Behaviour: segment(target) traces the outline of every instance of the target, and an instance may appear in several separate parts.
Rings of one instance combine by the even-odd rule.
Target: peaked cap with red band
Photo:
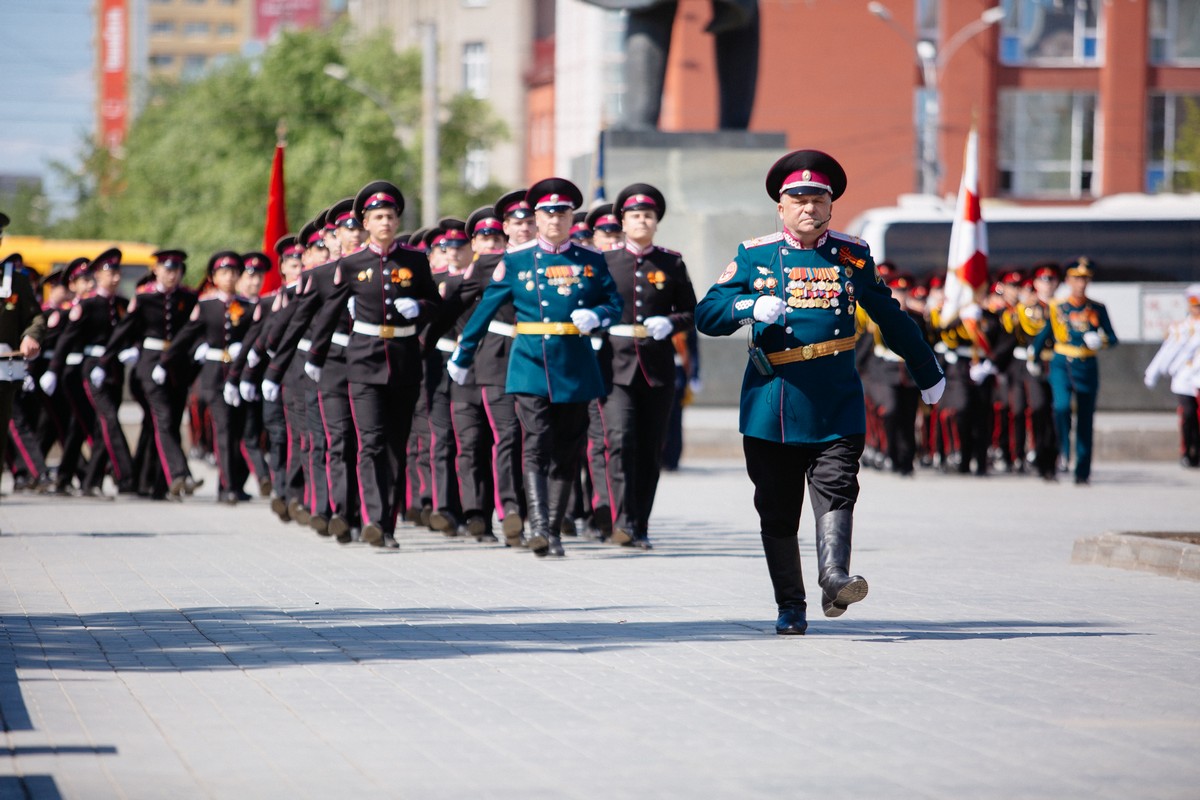
[[[219,269],[232,269],[239,274],[244,270],[244,264],[242,258],[238,253],[231,251],[221,251],[212,255],[209,260],[208,265],[207,272],[210,277]]]
[[[169,269],[184,269],[186,265],[187,253],[179,249],[165,249],[154,252],[152,256],[156,261],[157,265],[165,267]]]
[[[517,189],[502,196],[496,203],[493,209],[495,216],[502,220],[509,217],[522,218],[532,216],[532,208],[526,200],[527,189]]]
[[[361,223],[354,214],[354,206],[355,198],[347,197],[338,201],[329,208],[325,215],[324,222],[325,228],[347,227],[353,229],[361,228]]]
[[[587,214],[586,221],[593,231],[618,232],[622,229],[621,222],[614,213],[613,204],[607,203],[595,207]]]
[[[469,235],[473,237],[477,235],[503,235],[503,228],[501,220],[496,214],[494,207],[484,206],[473,211],[467,219],[466,228]]]
[[[120,249],[116,248],[109,248],[103,252],[91,261],[91,271],[96,271],[108,269],[120,269],[122,257],[122,253]]]
[[[242,258],[245,272],[255,274],[268,272],[273,266],[271,261],[267,255],[258,251],[253,251],[242,254]]]
[[[769,196],[778,203],[781,194],[798,195],[828,193],[833,201],[839,199],[845,191],[847,184],[846,174],[841,165],[831,156],[819,150],[797,150],[782,157],[771,167],[766,178],[766,189]]]
[[[298,242],[296,234],[287,234],[276,241],[274,245],[274,250],[280,258],[291,257],[298,258],[302,255],[304,248]]]
[[[665,215],[666,205],[665,196],[655,187],[646,183],[635,183],[626,187],[619,192],[613,203],[614,214],[620,220],[626,211],[641,209],[651,209],[656,212],[658,220],[662,220]]]
[[[353,206],[354,216],[361,222],[366,211],[378,208],[389,207],[394,209],[398,215],[402,214],[405,206],[405,200],[398,187],[390,182],[380,180],[368,183],[356,195]]]
[[[583,205],[583,198],[580,189],[572,182],[563,178],[553,177],[541,180],[531,186],[526,194],[525,199],[528,204],[535,209],[566,208],[573,210]]]

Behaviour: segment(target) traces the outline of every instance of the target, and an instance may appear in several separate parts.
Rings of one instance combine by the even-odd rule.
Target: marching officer
[[[109,463],[119,492],[129,493],[135,490],[132,457],[118,417],[124,382],[124,369],[119,364],[109,371],[100,366],[110,337],[126,313],[128,300],[116,293],[120,280],[121,250],[110,247],[90,263],[96,285],[95,291],[77,302],[72,308],[49,370],[41,378],[43,390],[48,394],[54,393],[57,377],[70,362],[79,362],[80,386],[94,414],[92,434],[93,450],[84,475],[82,490],[85,496],[101,496],[101,487]],[[73,404],[77,409],[83,405],[77,398]]]
[[[182,446],[180,430],[188,389],[185,377],[175,367],[162,384],[153,382],[151,373],[176,336],[186,324],[198,300],[197,294],[180,283],[186,267],[186,252],[176,249],[165,249],[154,253],[153,281],[141,287],[130,302],[127,313],[108,340],[105,356],[100,360],[100,369],[106,373],[119,364],[132,364],[132,379],[141,383],[154,433],[155,449],[169,488],[169,497],[176,500],[193,493],[203,482],[192,477]],[[133,349],[133,356],[126,355]]]
[[[235,288],[243,267],[242,257],[237,252],[221,251],[210,257],[207,272],[214,290],[198,301],[186,323],[167,349],[163,350],[151,372],[151,380],[161,386],[167,382],[171,370],[188,361],[198,347],[203,353],[203,361],[197,381],[199,392],[212,417],[213,441],[220,480],[218,500],[232,505],[243,498],[242,488],[248,475],[248,470],[239,450],[244,424],[240,398],[235,388],[228,385],[231,364],[241,351],[243,341],[253,318],[255,303],[236,294]]]
[[[1093,423],[1099,384],[1098,351],[1119,345],[1105,306],[1087,297],[1086,290],[1094,274],[1091,261],[1086,257],[1080,257],[1066,272],[1066,281],[1071,293],[1068,297],[1052,301],[1050,306],[1049,323],[1036,336],[1028,354],[1028,362],[1038,367],[1041,352],[1052,343],[1054,356],[1050,363],[1050,378],[1055,426],[1057,432],[1061,457],[1067,458],[1070,450],[1072,395],[1074,399],[1076,418],[1076,457],[1074,481],[1078,485],[1086,485],[1090,482],[1093,436]]]
[[[587,426],[587,403],[603,394],[605,385],[587,334],[620,320],[622,302],[602,254],[572,243],[569,237],[571,212],[582,204],[582,193],[572,182],[552,177],[533,184],[525,196],[534,211],[538,238],[506,251],[472,316],[447,367],[452,378],[461,385],[476,357],[487,327],[500,307],[511,302],[516,310],[515,340],[510,358],[506,390],[516,396],[517,412],[524,430],[524,471],[529,529],[528,547],[538,556],[563,555],[560,533]]]
[[[637,182],[621,190],[613,204],[626,236],[623,249],[608,251],[604,257],[623,301],[622,319],[608,328],[612,370],[612,392],[601,409],[607,433],[609,479],[614,499],[612,543],[650,549],[648,523],[660,475],[663,443],[675,391],[675,350],[669,336],[694,326],[695,293],[681,254],[653,244],[654,235],[666,209],[666,199],[655,186]]]
[[[353,300],[353,321],[346,351],[350,399],[359,446],[359,472],[363,541],[375,546],[398,548],[394,535],[397,515],[404,505],[405,449],[420,388],[422,365],[418,331],[436,312],[441,301],[425,255],[395,242],[405,201],[398,187],[387,181],[372,181],[355,195],[354,214],[368,234],[367,246],[340,259],[329,287],[317,283],[323,306],[312,327],[312,347],[308,363],[321,368],[339,317]]]
[[[750,360],[743,379],[740,421],[748,473],[753,483],[764,549],[779,611],[775,632],[793,636],[806,632],[806,603],[797,536],[806,480],[816,520],[819,579],[825,616],[838,616],[868,594],[867,580],[849,574],[853,510],[858,496],[857,474],[864,443],[865,420],[863,392],[854,361],[856,307],[859,303],[880,327],[889,347],[902,357],[927,403],[937,402],[944,387],[943,374],[921,332],[880,281],[866,243],[828,229],[833,203],[846,190],[846,174],[834,158],[817,150],[799,150],[782,157],[769,170],[765,185],[784,225],[781,232],[746,241],[696,308],[697,329],[709,335],[730,335],[747,328],[751,341]]]
[[[26,362],[37,358],[41,350],[40,343],[45,330],[45,318],[28,276],[9,261],[0,273],[0,340],[0,464],[6,463],[4,459],[8,428],[15,396],[21,389],[27,374]],[[0,240],[10,219],[0,212]]]

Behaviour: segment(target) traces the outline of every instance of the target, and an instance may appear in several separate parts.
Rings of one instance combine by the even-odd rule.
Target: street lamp
[[[867,4],[868,11],[889,26],[911,45],[922,75],[923,99],[919,136],[921,147],[921,193],[933,195],[937,193],[937,183],[940,166],[937,135],[940,115],[940,96],[939,73],[959,48],[973,37],[1004,19],[1007,14],[1001,5],[987,8],[975,19],[953,34],[939,50],[937,42],[926,39],[919,40],[909,31],[896,23],[891,12],[883,3],[874,0]]]
[[[430,73],[430,60],[436,57],[436,43],[433,47],[431,57],[427,34],[423,72],[423,115],[425,123],[425,137],[422,164],[422,226],[432,227],[438,218],[439,190],[437,178],[438,127],[436,87],[432,85],[436,78],[436,73]],[[393,126],[393,136],[403,149],[405,136],[411,130],[392,103],[368,84],[354,77],[344,65],[336,63],[327,63],[323,68],[324,74],[371,100],[387,115]]]

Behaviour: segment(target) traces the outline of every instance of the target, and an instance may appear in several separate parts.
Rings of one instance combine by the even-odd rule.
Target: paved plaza
[[[854,570],[870,579],[871,595],[838,620],[821,617],[810,515],[801,524],[811,623],[806,638],[773,635],[774,608],[751,505],[751,487],[738,459],[693,460],[663,479],[651,532],[657,548],[648,554],[568,538],[566,559],[541,562],[529,554],[404,528],[399,552],[339,545],[271,517],[262,500],[232,508],[213,503],[213,480],[186,505],[8,496],[0,507],[0,697],[6,750],[0,753],[0,798],[1007,798],[1200,798],[1200,583],[1069,561],[1075,539],[1110,531],[1200,531],[1200,474],[1165,462],[1099,462],[1090,488],[1003,475],[981,480],[920,472],[914,480],[867,471],[856,521]]]

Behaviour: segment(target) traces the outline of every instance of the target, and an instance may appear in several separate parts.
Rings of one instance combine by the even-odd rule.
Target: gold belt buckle
[[[394,338],[395,332],[395,327],[391,325],[379,325],[379,336],[382,338],[389,339]]]
[[[227,364],[232,362],[232,358],[228,350],[224,350],[226,351],[222,351],[222,362]]]
[[[801,359],[804,361],[811,360],[813,357],[813,344],[805,344],[801,349]]]
[[[553,323],[554,329],[555,334],[560,335],[565,335],[566,331],[565,324],[561,322]]]

